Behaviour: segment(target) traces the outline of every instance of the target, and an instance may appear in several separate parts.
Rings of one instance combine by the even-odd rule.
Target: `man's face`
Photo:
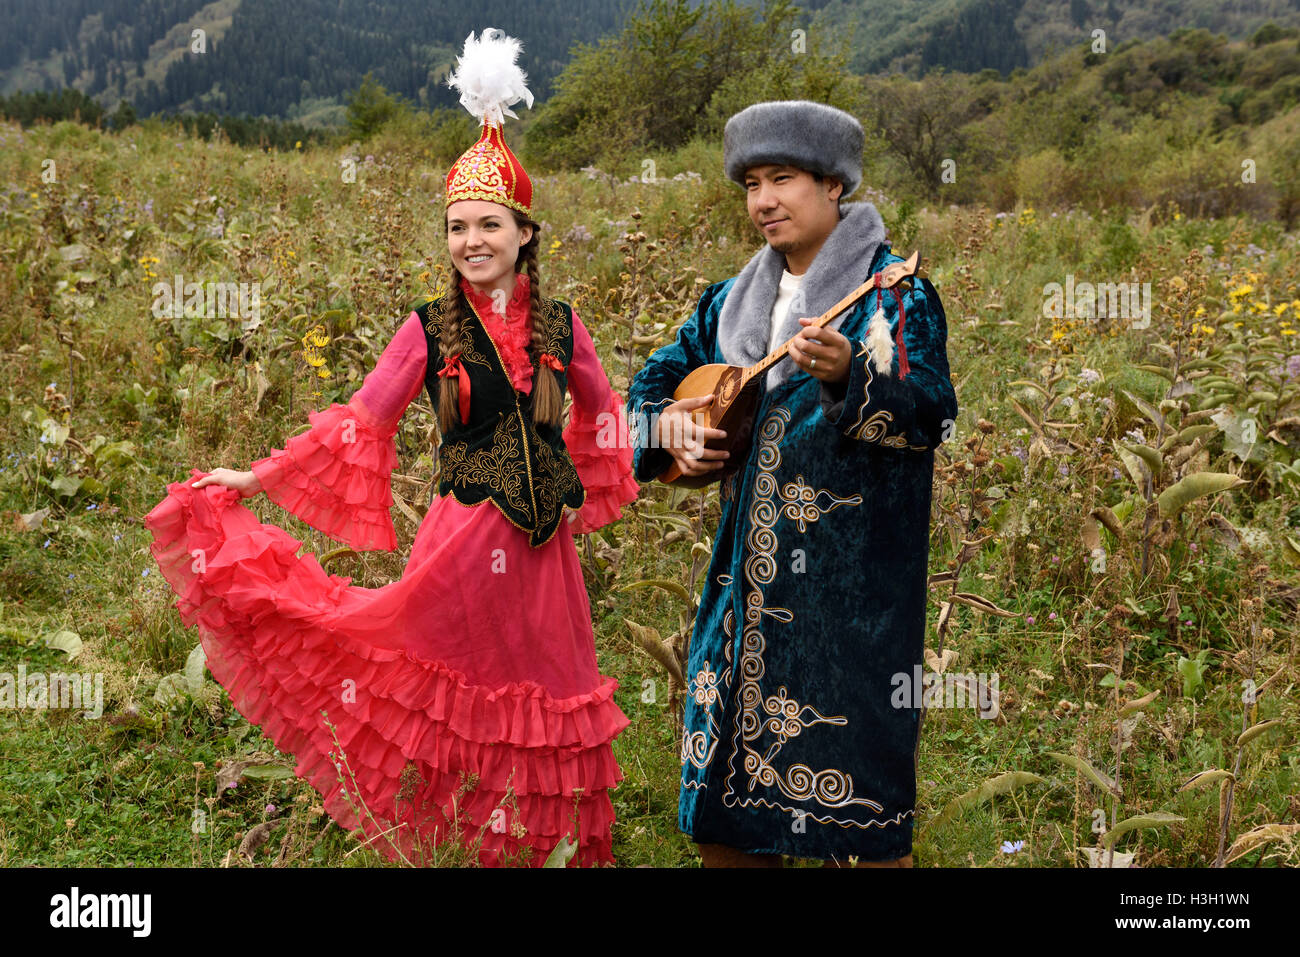
[[[747,206],[751,220],[773,249],[786,254],[820,246],[839,222],[838,199],[843,186],[832,177],[825,177],[819,183],[809,171],[782,165],[763,165],[749,168],[745,175]]]

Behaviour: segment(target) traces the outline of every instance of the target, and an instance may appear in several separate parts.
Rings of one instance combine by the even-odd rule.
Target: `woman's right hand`
[[[192,487],[197,489],[209,484],[219,484],[236,490],[245,498],[253,496],[262,490],[260,482],[253,471],[236,471],[225,468],[215,468],[210,474],[196,480],[192,483]]]

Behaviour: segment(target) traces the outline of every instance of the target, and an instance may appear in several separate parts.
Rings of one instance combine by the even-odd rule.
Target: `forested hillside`
[[[563,5],[536,0],[486,0],[470,6],[443,0],[415,4],[376,0],[362,4],[320,0],[218,0],[206,4],[197,0],[59,0],[39,4],[0,0],[0,17],[8,25],[0,44],[0,92],[76,86],[111,108],[125,97],[141,115],[202,110],[300,118],[329,105],[337,107],[369,70],[386,89],[426,106],[448,106],[456,102],[442,80],[469,31],[495,25],[524,40],[522,62],[534,94],[545,97],[552,79],[568,62],[571,45],[618,29],[634,0],[567,0]],[[205,52],[194,52],[195,29],[204,30]]]

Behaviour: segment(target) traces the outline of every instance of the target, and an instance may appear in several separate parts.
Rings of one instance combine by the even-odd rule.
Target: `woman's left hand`
[[[803,328],[790,343],[789,350],[795,364],[803,371],[816,378],[826,382],[843,382],[847,380],[852,356],[852,347],[848,339],[836,331],[825,327],[817,328],[811,326],[815,319],[804,317],[799,320]]]

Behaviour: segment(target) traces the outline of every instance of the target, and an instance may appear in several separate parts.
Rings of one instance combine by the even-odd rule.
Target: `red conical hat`
[[[489,27],[478,41],[470,33],[457,67],[448,78],[448,85],[461,91],[460,103],[483,124],[481,137],[452,166],[447,175],[445,206],[461,200],[484,200],[501,204],[531,216],[532,184],[523,166],[505,143],[501,128],[504,116],[518,117],[508,107],[522,99],[531,107],[533,96],[525,85],[525,75],[514,62],[521,51],[521,42]]]

